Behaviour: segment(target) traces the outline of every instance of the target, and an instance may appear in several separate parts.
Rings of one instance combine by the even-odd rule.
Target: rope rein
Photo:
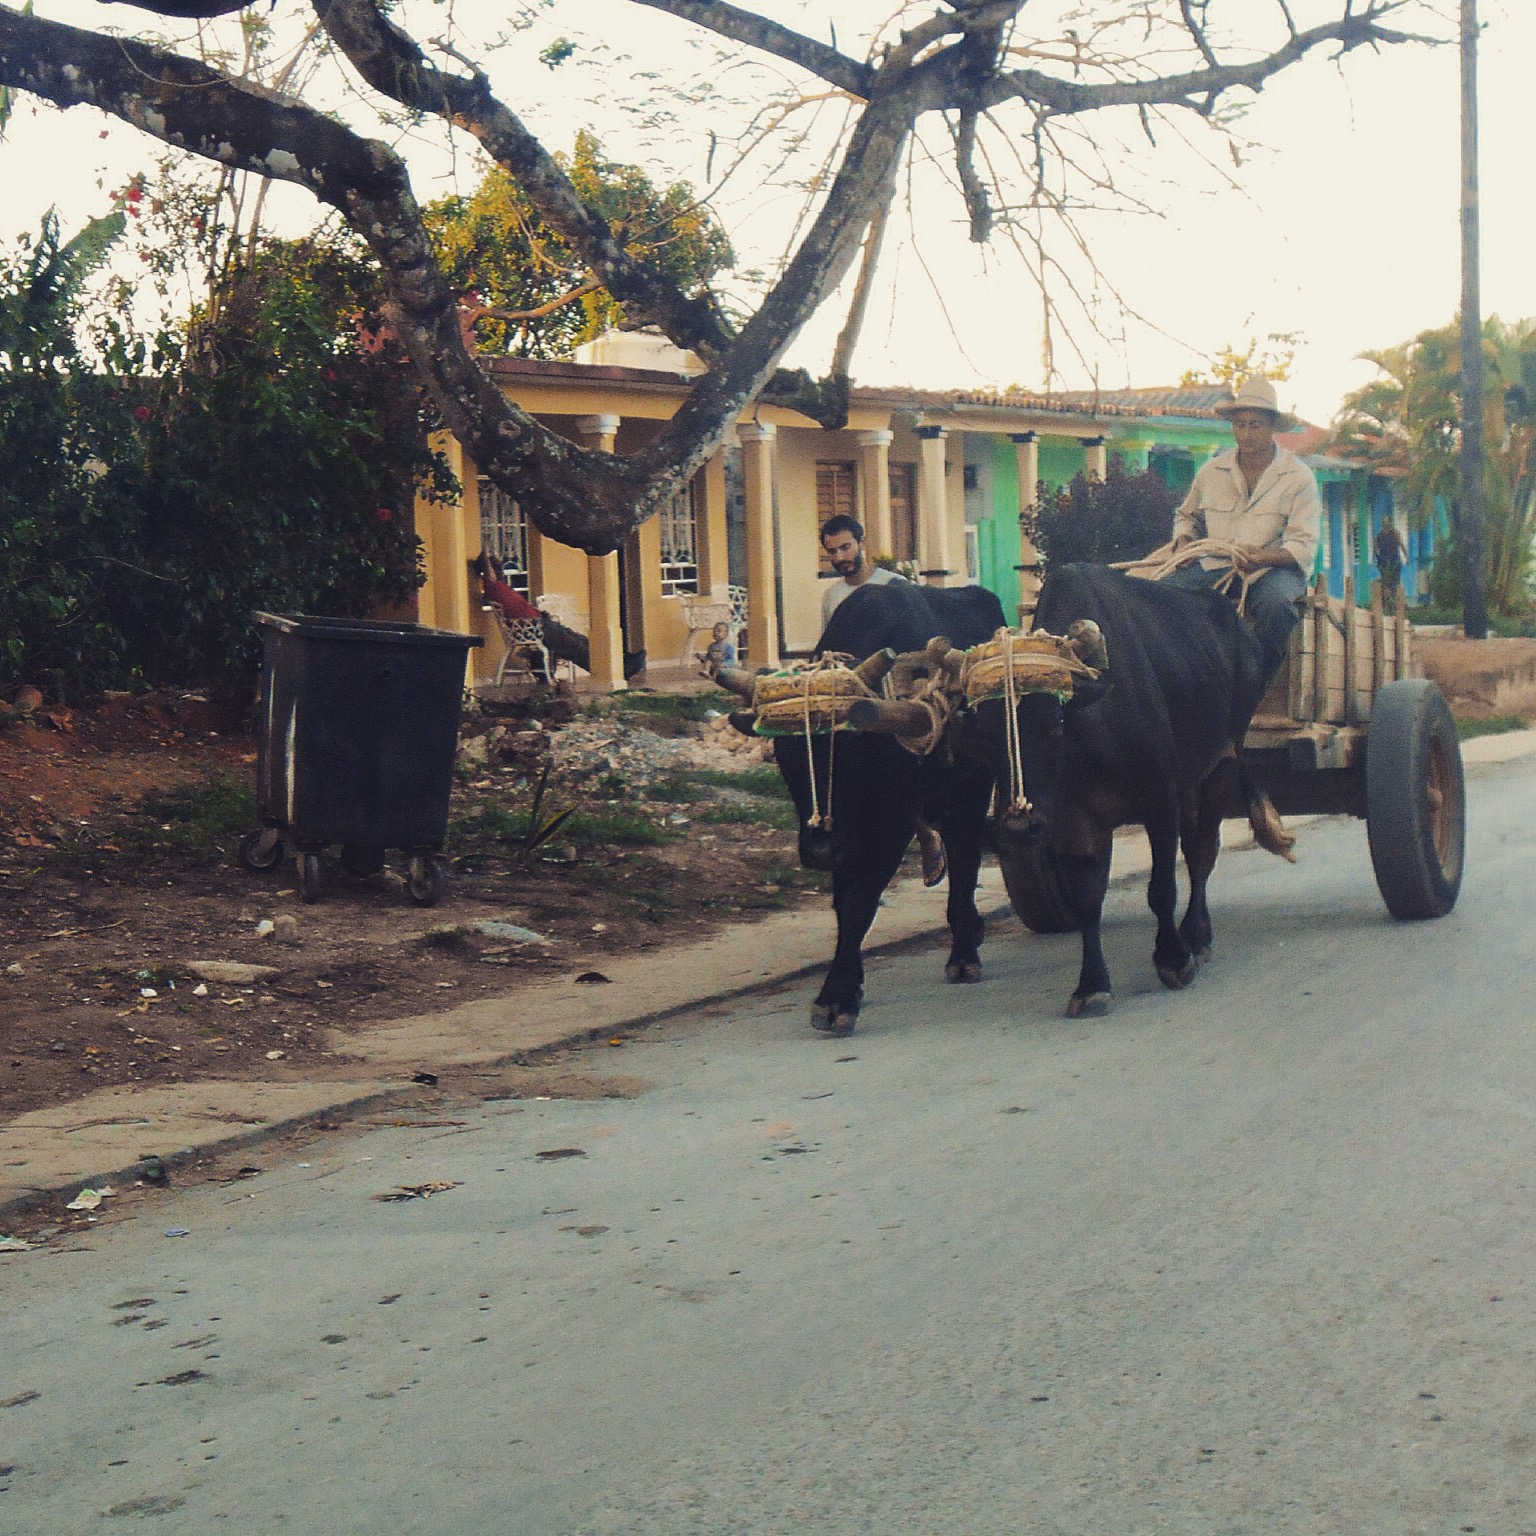
[[[1009,812],[1025,816],[1032,809],[1025,790],[1022,757],[1022,745],[1018,717],[1018,688],[1013,662],[1014,633],[1010,629],[1004,638],[1003,656],[1005,664],[1003,677],[1006,730],[1006,745],[1009,773]]]
[[[1235,562],[1248,548],[1228,541],[1206,538],[1183,545],[1175,552],[1170,542],[1138,560],[1113,563],[1113,567],[1135,577],[1156,581],[1173,572],[1207,558],[1216,558],[1226,562],[1227,568],[1211,589],[1226,595],[1238,586],[1236,606],[1239,614],[1246,616],[1246,599],[1250,587],[1267,572],[1267,567],[1240,573]]]
[[[813,679],[820,670],[842,669],[841,662],[832,662],[829,657],[823,657],[812,667],[805,670],[801,677],[802,714],[810,784],[811,808],[810,827],[831,831],[837,730],[828,731],[828,781],[826,797],[827,807],[825,814],[820,809],[814,763],[811,700]],[[840,678],[834,674],[831,679],[830,701],[834,721]]]

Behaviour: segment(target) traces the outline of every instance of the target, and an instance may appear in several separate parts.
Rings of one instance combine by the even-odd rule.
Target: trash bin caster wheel
[[[318,853],[310,852],[301,852],[297,858],[298,883],[300,898],[305,904],[311,904],[317,901],[321,890],[320,867],[320,857]]]
[[[447,868],[443,859],[433,856],[413,856],[410,861],[406,890],[411,901],[420,906],[434,906],[440,900],[446,884]]]
[[[275,869],[281,862],[285,851],[281,835],[275,828],[260,828],[247,834],[240,840],[237,853],[238,863],[249,872],[264,873]]]

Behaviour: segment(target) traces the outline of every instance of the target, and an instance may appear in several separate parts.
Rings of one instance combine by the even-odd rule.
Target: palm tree
[[[1451,511],[1453,528],[1460,484],[1460,344],[1455,324],[1420,333],[1410,342],[1360,355],[1378,368],[1380,377],[1348,396],[1335,419],[1328,447],[1398,478],[1398,501],[1415,529],[1431,523],[1441,505]],[[1484,324],[1485,405],[1484,534],[1487,600],[1493,611],[1509,614],[1530,608],[1528,585],[1536,525],[1536,320],[1508,325],[1492,316]],[[1454,562],[1439,561],[1436,576],[1454,582]]]

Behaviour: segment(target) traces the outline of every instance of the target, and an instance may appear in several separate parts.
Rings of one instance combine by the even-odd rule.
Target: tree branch
[[[1336,42],[1341,52],[1373,44],[1431,43],[1437,40],[1384,27],[1373,18],[1398,8],[1397,0],[1354,14],[1347,7],[1339,20],[1294,33],[1283,47],[1260,58],[1243,63],[1223,65],[1148,79],[1085,83],[1061,79],[1036,70],[1014,71],[998,75],[983,93],[988,107],[1016,97],[1054,115],[1075,115],[1117,106],[1156,105],[1191,107],[1204,112],[1213,98],[1238,86],[1259,90],[1265,82],[1322,45]]]
[[[870,65],[860,63],[835,49],[771,20],[721,0],[634,0],[634,3],[657,9],[797,66],[860,99],[868,99],[876,73]]]

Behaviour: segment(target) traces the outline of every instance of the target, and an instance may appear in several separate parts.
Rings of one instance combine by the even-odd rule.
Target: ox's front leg
[[[960,760],[949,769],[948,797],[941,820],[949,868],[946,916],[952,943],[945,969],[946,980],[958,983],[976,983],[982,978],[980,947],[986,930],[975,901],[986,821],[992,796],[993,776],[985,766]]]
[[[1157,930],[1153,957],[1158,976],[1166,987],[1173,989],[1185,988],[1196,978],[1197,966],[1189,945],[1177,924],[1177,864],[1179,849],[1179,816],[1176,806],[1149,818],[1146,827],[1152,862],[1147,894],[1148,904],[1156,918]]]
[[[834,869],[833,907],[837,926],[837,940],[833,960],[811,1010],[810,1024],[818,1031],[836,1037],[848,1036],[854,1030],[862,1007],[864,971],[861,947],[876,915],[883,892],[896,873],[916,820],[893,850],[884,844],[841,851]]]
[[[1077,986],[1067,1005],[1066,1017],[1100,1017],[1109,1012],[1113,1002],[1112,985],[1101,943],[1102,910],[1108,884],[1112,856],[1107,833],[1102,848],[1086,854],[1069,854],[1058,849],[1057,864],[1062,893],[1074,914],[1081,937],[1081,965]]]

